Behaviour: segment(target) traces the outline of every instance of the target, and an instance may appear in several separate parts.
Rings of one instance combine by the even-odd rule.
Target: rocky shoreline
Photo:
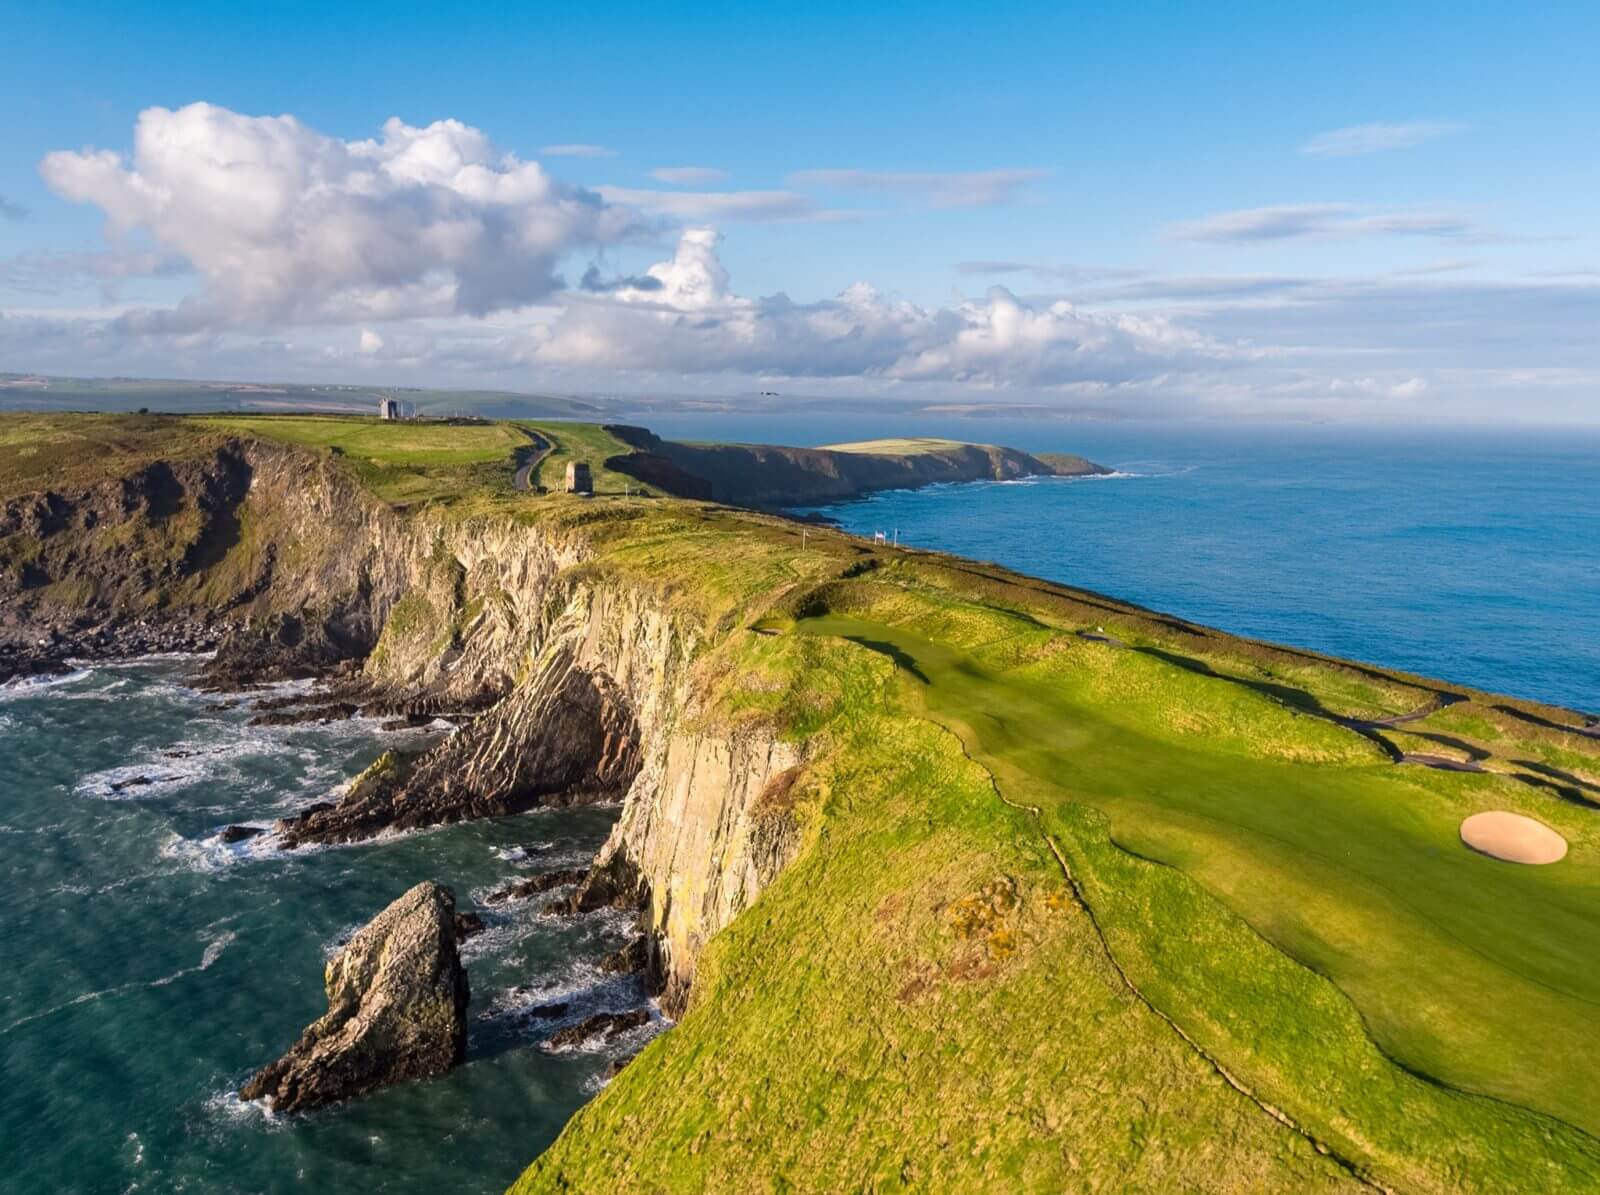
[[[0,631],[0,685],[18,679],[57,675],[87,663],[110,663],[163,654],[201,654],[215,651],[222,639],[222,628],[210,621],[153,621],[139,620],[106,622],[87,626],[53,625],[42,628],[11,627],[9,635]]]

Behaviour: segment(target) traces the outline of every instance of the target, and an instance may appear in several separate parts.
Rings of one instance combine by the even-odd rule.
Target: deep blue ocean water
[[[1358,429],[1341,426],[1174,425],[917,417],[731,417],[707,415],[650,418],[661,435],[814,445],[881,436],[931,435],[1082,454],[1119,471],[1117,478],[989,483],[886,493],[824,509],[851,531],[867,536],[880,529],[912,546],[950,551],[1104,593],[1222,629],[1585,711],[1600,712],[1600,430]]]
[[[531,1004],[571,1000],[574,1013],[638,1004],[634,979],[601,976],[594,963],[627,936],[621,914],[541,919],[537,901],[483,910],[489,929],[463,949],[472,989],[467,1063],[441,1079],[389,1089],[306,1117],[273,1117],[233,1095],[252,1071],[277,1056],[325,1009],[324,960],[348,934],[414,883],[431,878],[454,886],[461,909],[518,874],[587,862],[609,828],[615,808],[539,812],[342,847],[281,854],[258,839],[227,847],[215,835],[229,821],[265,822],[332,793],[385,748],[418,738],[359,720],[327,727],[251,728],[249,705],[217,710],[218,698],[188,688],[196,660],[156,659],[89,670],[52,681],[0,687],[0,935],[6,954],[0,973],[0,1190],[40,1192],[501,1192],[599,1086],[608,1059],[638,1045],[649,1029],[603,1052],[546,1053],[536,1043],[552,1027],[518,1015]],[[112,788],[140,776],[151,783]]]

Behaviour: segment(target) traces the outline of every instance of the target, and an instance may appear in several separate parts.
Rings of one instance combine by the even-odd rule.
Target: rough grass
[[[76,416],[0,414],[0,500],[44,489],[82,489],[129,474],[157,460],[171,460],[200,455],[222,438],[191,421],[159,416],[113,415],[80,415]]]
[[[613,456],[630,454],[633,448],[606,432],[600,424],[541,420],[522,424],[550,442],[553,449],[538,467],[535,482],[552,491],[560,491],[564,484],[566,466],[571,461],[583,461],[589,464],[596,495],[629,493],[639,495],[648,489],[636,480],[605,468],[604,461]]]
[[[509,481],[524,428],[298,419],[0,419],[0,494],[71,485],[252,433],[329,453],[388,501],[427,504],[416,518],[507,520],[588,545],[590,578],[648,591],[701,632],[706,651],[695,676],[707,709],[730,726],[757,720],[812,744],[818,758],[791,796],[806,846],[778,882],[709,946],[687,1014],[592,1103],[523,1179],[522,1190],[1058,1189],[1309,1190],[1350,1185],[1349,1165],[1398,1190],[1600,1190],[1600,1036],[1592,1012],[1600,997],[1600,833],[1594,824],[1600,745],[1573,714],[1212,632],[1104,597],[935,554],[868,546],[840,533],[688,501],[514,496]],[[1496,863],[1460,846],[1459,821],[1487,807],[1523,811],[1559,829],[1573,848],[1563,863],[1539,869]],[[1384,717],[1429,706],[1444,693],[1462,700],[1382,735],[1409,750],[1449,739],[1493,770],[1484,776],[1399,767],[1339,719]],[[386,643],[426,647],[458,632],[458,619],[398,608]],[[593,466],[615,447],[594,425],[529,424]],[[182,528],[130,528],[128,550],[163,559]],[[1291,1130],[1221,1078],[1206,1055],[1306,1130]],[[235,555],[248,563],[275,532],[246,518]],[[38,546],[11,536],[2,552],[20,566]],[[1070,865],[1082,907],[1048,847],[1047,834]],[[1079,637],[1100,626],[1124,647]]]
[[[335,453],[369,489],[389,503],[407,505],[435,500],[454,500],[468,493],[510,491],[516,450],[528,447],[528,439],[514,425],[502,423],[438,423],[391,421],[355,416],[220,416],[194,421],[224,431],[326,450]]]

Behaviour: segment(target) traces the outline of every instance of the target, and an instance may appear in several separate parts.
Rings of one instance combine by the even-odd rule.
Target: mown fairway
[[[1045,633],[1019,622],[966,652],[877,619],[824,615],[797,624],[807,633],[844,637],[896,661],[907,697],[957,733],[1010,799],[1041,807],[1046,829],[1065,845],[1123,963],[1165,993],[1158,1002],[1201,1037],[1247,1049],[1297,1081],[1309,1114],[1326,1099],[1400,1111],[1414,1096],[1401,1072],[1362,1057],[1362,1042],[1321,1022],[1337,1006],[1309,998],[1289,971],[1274,977],[1252,970],[1249,938],[1212,928],[1195,937],[1199,898],[1146,860],[1192,877],[1284,952],[1333,980],[1354,1002],[1379,1046],[1404,1065],[1451,1086],[1495,1096],[1595,1132],[1600,1126],[1600,1092],[1590,1080],[1600,1056],[1594,1015],[1600,1000],[1600,919],[1593,915],[1600,889],[1595,813],[1503,778],[1396,766],[1353,732],[1276,707],[1252,692],[1139,651],[1080,639],[1029,663],[1009,665]],[[1461,818],[1486,807],[1518,809],[1556,826],[1573,845],[1563,865],[1534,869],[1499,863],[1470,852],[1457,839]]]

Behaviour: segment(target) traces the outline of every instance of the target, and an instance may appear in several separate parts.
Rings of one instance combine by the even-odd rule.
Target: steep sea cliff
[[[741,910],[780,869],[795,840],[778,801],[761,802],[770,784],[799,765],[803,749],[759,728],[721,726],[696,693],[691,665],[708,632],[679,602],[588,564],[594,555],[581,528],[558,530],[507,513],[468,518],[397,512],[367,494],[333,459],[257,442],[228,441],[186,460],[158,463],[77,494],[28,495],[0,508],[0,532],[32,544],[27,563],[0,576],[12,644],[47,642],[64,656],[115,649],[123,637],[176,626],[195,644],[217,644],[208,682],[220,688],[318,675],[335,679],[330,699],[351,700],[375,715],[460,714],[462,727],[446,741],[367,778],[337,806],[298,815],[279,828],[284,846],[367,838],[374,834],[552,805],[624,798],[622,818],[598,860],[607,890],[580,891],[576,905],[639,901],[656,944],[651,967],[670,1008],[683,1006],[701,945]]]

